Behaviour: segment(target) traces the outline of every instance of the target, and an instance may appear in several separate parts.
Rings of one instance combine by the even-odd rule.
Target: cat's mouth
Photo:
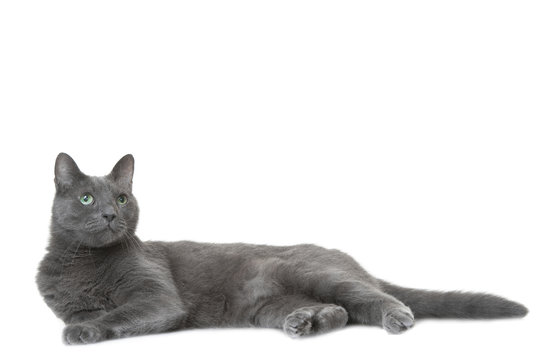
[[[123,227],[113,222],[110,222],[106,224],[98,224],[92,223],[86,224],[85,229],[87,232],[97,234],[106,232],[113,233],[120,233],[123,229]]]
[[[113,243],[123,236],[127,229],[127,225],[121,218],[119,221],[115,221],[104,223],[96,220],[88,222],[85,227],[85,231],[91,235],[96,246],[105,246],[109,244]]]
[[[100,229],[102,230],[95,233],[94,237],[96,242],[99,243],[99,246],[105,246],[112,243],[116,242],[122,235],[124,230],[120,227],[109,224]]]
[[[98,227],[87,228],[86,231],[89,233],[98,235],[99,234],[110,233],[114,233],[117,231],[114,227],[109,224],[104,226]]]
[[[109,223],[103,228],[101,232],[105,234],[110,234],[112,238],[113,237],[119,235],[123,232],[123,228],[117,225],[116,225]]]

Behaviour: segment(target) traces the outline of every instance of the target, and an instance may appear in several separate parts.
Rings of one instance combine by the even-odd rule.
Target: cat
[[[38,288],[46,303],[66,325],[63,331],[63,341],[67,344],[87,344],[110,339],[191,328],[214,327],[254,327],[279,328],[292,337],[320,334],[352,324],[379,325],[391,334],[402,333],[413,326],[416,318],[491,318],[524,317],[528,311],[523,305],[494,295],[473,293],[428,291],[400,287],[376,278],[369,274],[350,256],[342,252],[308,244],[289,246],[250,245],[241,243],[215,244],[186,241],[170,242],[152,241],[142,242],[135,234],[139,212],[136,199],[131,192],[135,158],[130,155],[123,156],[107,176],[97,177],[84,175],[69,155],[60,152],[55,163],[55,193],[47,252],[39,266],[37,277]]]

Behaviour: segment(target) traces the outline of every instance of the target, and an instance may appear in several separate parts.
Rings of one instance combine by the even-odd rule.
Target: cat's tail
[[[518,303],[495,295],[454,291],[445,292],[415,289],[397,286],[381,280],[380,284],[384,292],[390,294],[410,307],[416,318],[449,318],[482,319],[508,318],[523,317],[528,313],[528,309],[524,306]]]

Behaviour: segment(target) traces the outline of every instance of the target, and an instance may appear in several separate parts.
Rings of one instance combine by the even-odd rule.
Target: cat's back
[[[346,255],[341,252],[324,248],[313,244],[302,244],[286,246],[279,246],[244,243],[211,243],[184,240],[180,241],[150,241],[144,242],[151,248],[158,249],[176,262],[182,262],[188,264],[198,264],[208,262],[215,264],[216,261],[241,262],[257,259],[277,258],[285,260],[292,260],[294,259],[303,260],[315,257],[319,258],[339,253],[339,254]]]
[[[145,243],[155,252],[159,252],[167,259],[174,278],[186,282],[198,281],[200,283],[207,283],[214,287],[216,283],[230,283],[232,278],[241,282],[262,271],[267,273],[285,269],[300,269],[312,271],[320,271],[339,268],[346,271],[363,271],[357,262],[348,255],[338,250],[328,249],[312,244],[303,244],[288,246],[276,246],[242,243],[209,243],[189,241],[177,241],[173,242],[157,241],[149,241]]]

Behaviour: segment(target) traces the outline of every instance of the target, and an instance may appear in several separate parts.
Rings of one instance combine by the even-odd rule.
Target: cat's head
[[[56,159],[55,170],[55,176],[56,194],[54,199],[52,221],[52,237],[59,236],[70,241],[90,247],[104,247],[118,242],[127,237],[133,236],[137,225],[139,211],[136,200],[132,193],[132,180],[134,168],[134,159],[132,155],[127,155],[120,159],[113,169],[110,174],[102,177],[88,176],[81,172],[73,159],[65,153],[60,153]]]

